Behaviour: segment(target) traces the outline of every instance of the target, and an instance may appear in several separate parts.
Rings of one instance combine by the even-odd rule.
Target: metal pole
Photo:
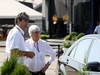
[[[72,29],[72,23],[69,23],[69,32],[71,35]]]
[[[72,31],[73,19],[73,6],[74,0],[71,0],[71,21],[69,25],[69,33],[73,32]]]
[[[91,0],[91,25],[94,25],[94,4],[93,0]]]

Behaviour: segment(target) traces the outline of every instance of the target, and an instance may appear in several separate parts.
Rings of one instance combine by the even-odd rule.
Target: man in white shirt
[[[27,57],[32,58],[35,54],[33,52],[29,51],[24,51],[26,50],[25,46],[24,35],[24,31],[27,27],[29,19],[29,16],[24,12],[23,12],[19,14],[18,15],[16,18],[16,23],[17,25],[13,28],[11,29],[7,37],[6,42],[6,52],[8,55],[9,56],[10,56],[12,52],[13,54],[16,53],[18,55]],[[20,62],[23,63],[23,61]]]
[[[51,63],[52,62],[55,60],[56,56],[56,52],[51,48],[47,42],[40,39],[40,29],[37,25],[33,25],[29,27],[29,31],[30,39],[26,40],[26,45],[28,49],[33,51],[35,54],[35,56],[31,59],[27,59],[25,63],[29,69],[32,74],[33,75],[45,75],[45,72]],[[50,55],[51,57],[47,63],[46,65],[45,62],[45,57],[46,55]]]
[[[100,22],[97,22],[97,25],[94,31],[95,34],[100,34]]]

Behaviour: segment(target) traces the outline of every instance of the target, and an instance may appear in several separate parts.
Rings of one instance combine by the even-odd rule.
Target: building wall
[[[59,18],[61,18],[66,15],[68,14],[67,9],[66,3],[65,0],[55,0],[55,2],[56,14]]]
[[[58,18],[61,18],[66,15],[69,16],[69,21],[72,25],[73,31],[81,33],[79,32],[83,32],[86,33],[90,30],[91,31],[89,32],[90,34],[92,29],[92,33],[96,23],[93,22],[97,22],[95,21],[99,19],[97,19],[100,14],[99,15],[100,10],[100,6],[99,6],[100,4],[97,6],[96,6],[97,4],[100,0],[59,0],[55,0],[55,6],[56,14]],[[48,0],[42,0],[45,2],[42,4],[45,4],[43,8],[44,18],[45,16],[46,21],[46,25],[47,31],[49,26],[48,21]],[[95,5],[95,6],[91,4],[93,2],[91,1],[95,2]],[[98,13],[98,15],[96,15],[97,14],[96,11],[99,10]],[[69,26],[68,24],[67,28],[67,30],[71,28],[68,28]],[[74,1],[73,4],[72,6],[72,1]],[[99,8],[97,9],[96,7],[97,7]],[[96,2],[94,1],[98,1]],[[94,26],[93,24],[94,24],[95,24]],[[95,11],[95,14],[94,13]],[[99,18],[100,20],[100,17]]]
[[[42,20],[35,20],[34,23],[29,23],[29,26],[34,25],[38,25],[40,27],[41,31],[43,31],[42,22]]]
[[[68,11],[68,14],[70,18],[70,21],[72,24],[73,31],[80,32],[82,32],[86,33],[88,30],[88,25],[91,24],[91,20],[92,16],[90,15],[92,15],[91,10],[91,0],[71,0],[67,0],[67,5],[68,9],[67,7]],[[70,3],[73,1],[73,5]]]
[[[46,0],[42,0],[43,4],[42,5],[42,12],[44,20],[45,20],[45,24],[46,32],[48,32],[48,1]]]

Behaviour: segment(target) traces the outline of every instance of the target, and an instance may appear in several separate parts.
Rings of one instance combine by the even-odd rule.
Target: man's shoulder
[[[21,37],[19,37],[20,35],[17,29],[15,27],[11,29],[8,34],[7,38],[14,38],[14,37],[18,39],[19,38]]]
[[[25,40],[25,43],[29,43],[33,41],[32,40],[30,37],[29,39]]]
[[[43,42],[45,43],[46,41],[41,39],[38,41]]]
[[[19,33],[17,29],[14,27],[9,31],[9,34],[18,34]]]
[[[40,39],[39,42],[43,44],[48,44],[48,42],[44,40]]]

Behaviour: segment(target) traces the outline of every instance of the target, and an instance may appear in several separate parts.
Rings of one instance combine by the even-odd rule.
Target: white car
[[[68,50],[64,51],[65,52],[59,59],[59,60],[61,63],[60,68],[64,75],[78,75],[78,72],[81,72],[86,74],[89,73],[89,75],[100,75],[100,35],[98,34],[90,34],[92,35],[87,35],[81,38],[74,43],[72,45]],[[89,70],[85,71],[84,72],[83,68],[86,64]]]

